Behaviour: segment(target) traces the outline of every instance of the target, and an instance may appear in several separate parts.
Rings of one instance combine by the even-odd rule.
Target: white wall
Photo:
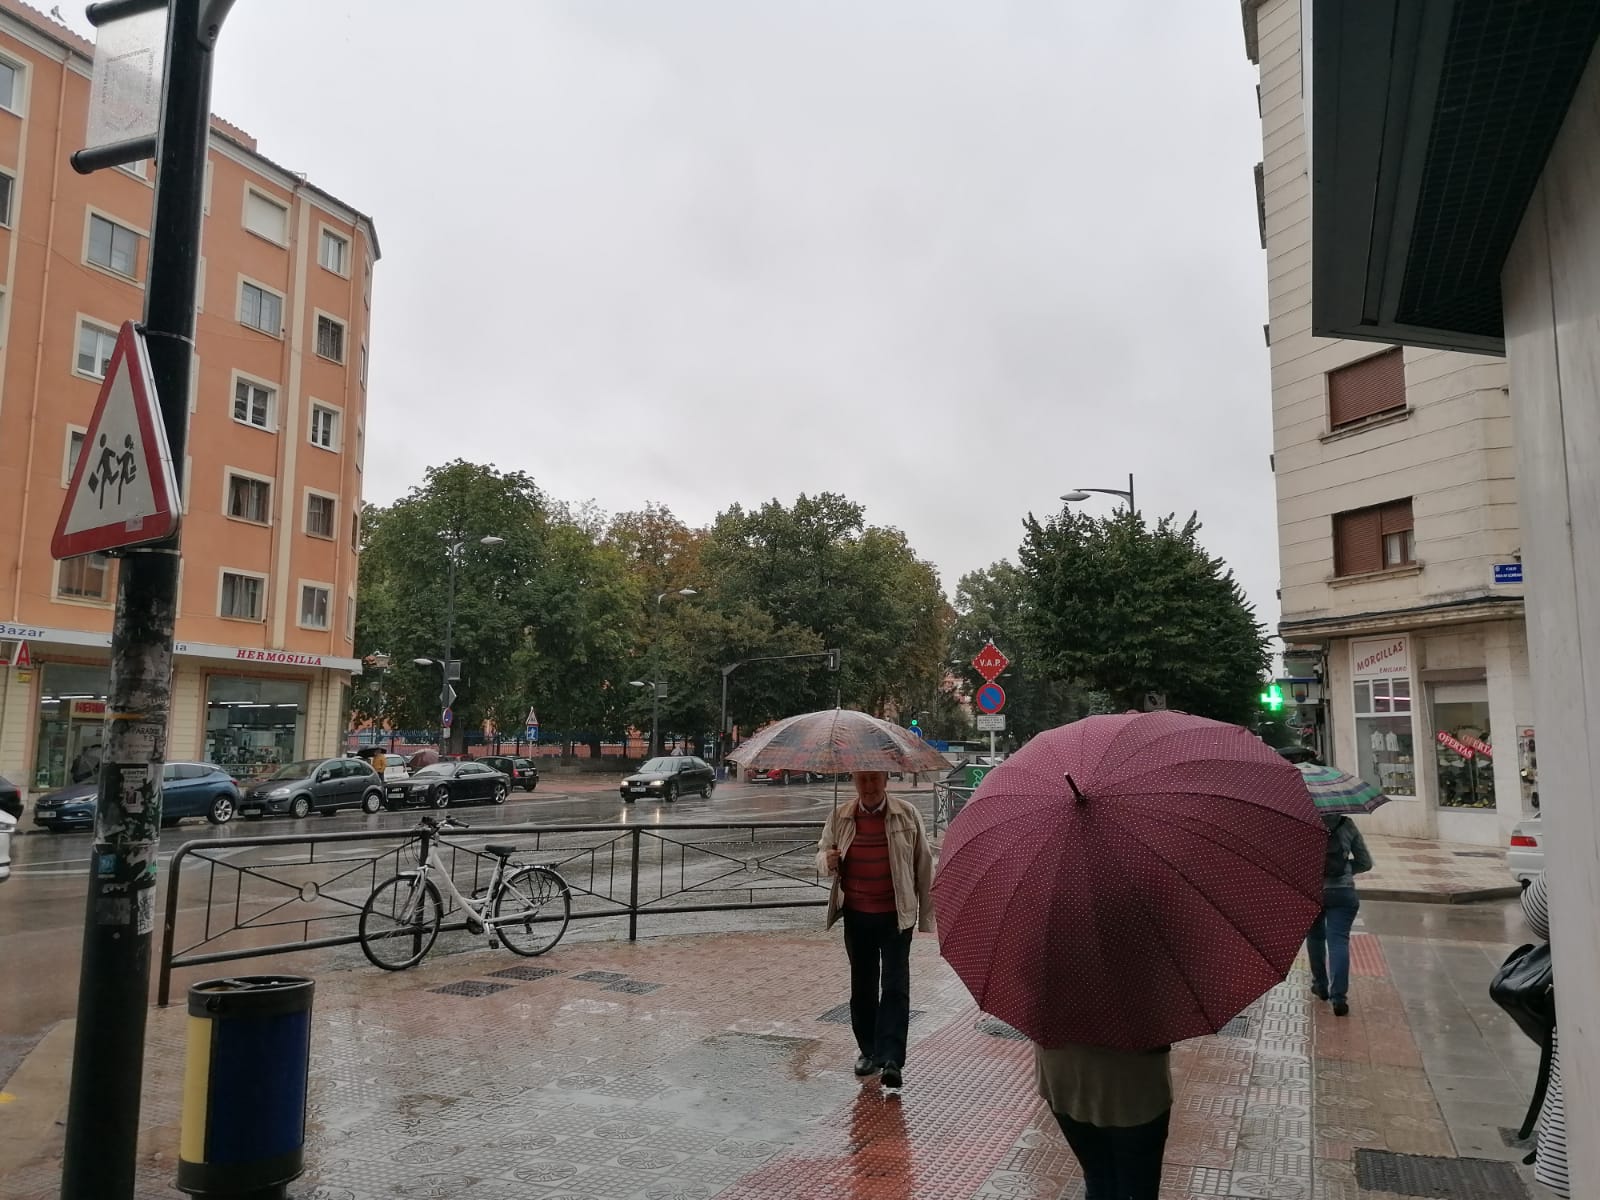
[[[1540,794],[1549,836],[1545,837],[1573,1197],[1600,1197],[1600,1140],[1592,1136],[1600,1108],[1600,949],[1600,828],[1595,797],[1600,775],[1600,537],[1600,63],[1592,58],[1508,259],[1502,281],[1522,498],[1524,562],[1528,573],[1528,626],[1538,733]]]

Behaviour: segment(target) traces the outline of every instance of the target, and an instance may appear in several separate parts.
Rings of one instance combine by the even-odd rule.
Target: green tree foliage
[[[1141,708],[1148,694],[1163,694],[1169,708],[1247,725],[1254,717],[1262,679],[1269,663],[1265,634],[1230,570],[1198,544],[1199,522],[1193,515],[1181,525],[1171,516],[1148,528],[1137,513],[1098,519],[1068,510],[1044,522],[1028,517],[1020,553],[1023,587],[1021,621],[1029,651],[1054,678],[1080,680],[1106,694],[1117,708]]]
[[[955,619],[951,637],[953,668],[972,690],[978,685],[978,677],[968,665],[985,643],[992,640],[1011,662],[999,682],[1006,692],[1007,739],[1020,743],[1040,732],[1108,708],[1109,700],[1056,671],[1051,654],[1033,644],[1027,609],[1028,579],[1024,572],[1004,558],[988,567],[964,575],[956,584]]]

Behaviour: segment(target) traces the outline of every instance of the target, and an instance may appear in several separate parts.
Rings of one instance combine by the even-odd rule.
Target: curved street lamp
[[[1130,472],[1127,489],[1095,488],[1079,488],[1060,495],[1062,501],[1070,503],[1080,502],[1089,499],[1091,493],[1111,495],[1122,499],[1127,502],[1129,512],[1135,511],[1134,475]]]

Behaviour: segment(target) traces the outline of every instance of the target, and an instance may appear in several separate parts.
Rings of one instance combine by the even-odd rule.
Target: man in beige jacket
[[[883,1087],[900,1089],[906,1052],[910,1009],[909,953],[914,929],[931,932],[934,914],[931,892],[933,864],[921,814],[911,802],[887,795],[887,772],[856,772],[853,777],[857,795],[831,812],[818,846],[818,870],[834,876],[827,912],[827,928],[843,915],[845,945],[850,965],[852,1026],[860,1052],[854,1073],[862,1078],[881,1071]]]

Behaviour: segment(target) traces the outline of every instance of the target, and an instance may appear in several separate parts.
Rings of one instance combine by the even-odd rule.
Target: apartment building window
[[[1416,561],[1412,501],[1408,498],[1381,505],[1336,514],[1334,518],[1335,575],[1351,576],[1414,565]]]
[[[1405,410],[1406,402],[1403,350],[1395,348],[1330,371],[1327,375],[1328,417],[1330,430],[1344,429]]]
[[[322,267],[341,276],[347,276],[349,269],[349,240],[330,230],[322,229],[319,252],[319,262]]]
[[[341,363],[345,360],[345,325],[333,318],[320,314],[317,319],[316,351],[319,356]]]
[[[275,293],[247,281],[241,284],[240,311],[239,319],[242,324],[275,337],[281,336],[282,326],[282,298]]]
[[[75,370],[80,374],[95,379],[103,379],[108,371],[115,347],[117,332],[111,329],[84,321],[79,324]]]
[[[229,472],[227,491],[228,498],[227,515],[232,518],[265,525],[270,522],[271,484],[267,481]]]
[[[345,633],[345,641],[354,642],[356,622],[356,595],[351,591],[347,595]]]
[[[111,558],[102,554],[92,554],[63,560],[58,566],[56,592],[58,598],[99,602],[109,602],[112,597],[113,564]]]
[[[245,195],[244,225],[247,230],[278,244],[285,244],[288,212],[286,207],[267,196],[252,189],[247,189]]]
[[[358,502],[352,513],[351,536],[351,549],[358,554],[361,550],[362,524],[362,510]]]
[[[308,535],[332,540],[335,536],[336,526],[336,501],[334,497],[316,493],[309,493],[307,497],[306,518],[306,531]]]
[[[98,214],[90,214],[89,223],[88,262],[123,276],[134,278],[137,273],[139,234],[132,230]]]
[[[18,66],[8,62],[0,61],[0,107],[13,112],[19,112],[18,100],[20,73]]]
[[[331,592],[329,587],[313,584],[302,584],[301,589],[300,612],[299,624],[304,627],[325,630],[329,628],[330,618]]]
[[[238,379],[235,383],[233,414],[234,420],[260,429],[271,430],[274,426],[275,393],[273,389],[265,385],[245,379]]]
[[[261,576],[223,570],[221,578],[219,615],[226,618],[254,621],[259,621],[263,618],[265,577]]]
[[[12,226],[12,208],[15,179],[10,173],[0,172],[0,226],[8,228]]]
[[[86,437],[86,430],[68,427],[62,478],[62,486],[68,486],[78,463]]]
[[[337,452],[339,445],[338,434],[339,414],[338,410],[321,404],[313,404],[311,408],[309,437],[312,445]]]

